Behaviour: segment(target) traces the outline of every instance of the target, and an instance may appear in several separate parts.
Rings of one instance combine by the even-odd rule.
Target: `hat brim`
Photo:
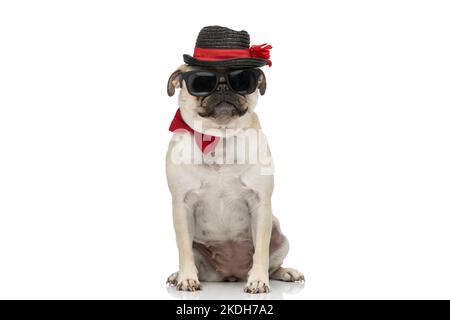
[[[261,67],[267,64],[267,60],[260,58],[238,58],[222,60],[202,60],[194,58],[190,55],[184,54],[183,56],[184,62],[188,65],[194,66],[215,67],[243,68],[254,68]]]

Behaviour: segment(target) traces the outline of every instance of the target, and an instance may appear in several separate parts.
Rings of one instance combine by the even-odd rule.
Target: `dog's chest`
[[[234,165],[212,165],[202,167],[201,182],[201,187],[194,191],[189,192],[186,197],[186,203],[192,208],[195,219],[195,239],[204,242],[212,241],[241,240],[246,240],[250,238],[250,218],[251,210],[256,207],[258,200],[258,195],[251,189],[246,186],[242,181],[240,175],[244,166]]]

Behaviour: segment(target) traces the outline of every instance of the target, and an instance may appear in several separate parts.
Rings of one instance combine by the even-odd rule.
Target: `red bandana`
[[[177,130],[185,130],[189,132],[194,134],[194,137],[197,145],[205,155],[214,149],[220,138],[216,136],[212,136],[200,133],[192,129],[183,119],[181,114],[180,109],[178,109],[169,127],[169,131],[173,132]]]

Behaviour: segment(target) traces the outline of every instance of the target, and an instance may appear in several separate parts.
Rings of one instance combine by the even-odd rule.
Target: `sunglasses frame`
[[[214,71],[208,70],[197,70],[184,72],[181,74],[182,80],[186,81],[187,87],[186,85],[188,91],[192,96],[203,97],[211,95],[217,88],[220,83],[220,78],[222,77],[224,78],[229,89],[234,92],[241,95],[251,94],[251,93],[255,92],[258,87],[258,83],[260,76],[263,72],[259,69],[255,68],[246,68],[244,69],[234,69],[223,72]],[[216,82],[213,89],[209,92],[201,93],[203,94],[195,93],[191,92],[190,87],[189,78],[190,76],[198,73],[202,73],[202,72],[210,74],[214,74],[216,77]],[[229,78],[229,74],[236,72],[237,71],[251,71],[255,75],[256,79],[256,84],[254,89],[250,91],[248,90],[238,91],[233,89],[230,83]]]

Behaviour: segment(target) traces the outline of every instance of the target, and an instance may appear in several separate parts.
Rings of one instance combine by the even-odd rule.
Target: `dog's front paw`
[[[179,280],[179,272],[175,272],[170,275],[167,279],[167,284],[171,286],[176,286],[177,291],[196,291],[201,290],[202,287],[200,283],[197,278],[192,277],[192,279],[187,277],[187,278]]]
[[[179,280],[176,286],[176,289],[179,291],[193,291],[191,292],[197,291],[202,289],[202,287],[200,283],[197,279],[182,279],[184,280]]]
[[[253,294],[260,293],[266,293],[270,292],[270,288],[268,282],[266,283],[265,281],[259,280],[256,280],[247,282],[247,284],[244,288],[244,292]]]
[[[270,292],[270,290],[268,272],[264,272],[261,270],[254,268],[250,270],[248,280],[246,285],[244,288],[244,292],[249,293],[255,294],[258,293],[266,293]]]

